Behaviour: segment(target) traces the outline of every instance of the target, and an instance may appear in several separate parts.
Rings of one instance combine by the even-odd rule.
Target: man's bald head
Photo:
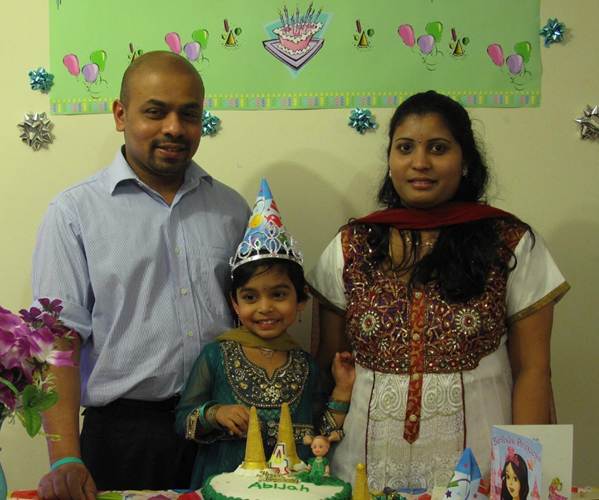
[[[165,71],[173,74],[178,72],[182,74],[190,75],[197,79],[199,89],[202,96],[204,95],[204,88],[202,80],[195,67],[186,59],[172,52],[164,51],[152,51],[135,58],[125,71],[122,79],[119,99],[124,106],[127,107],[131,91],[138,82],[143,82],[143,76],[155,72]]]

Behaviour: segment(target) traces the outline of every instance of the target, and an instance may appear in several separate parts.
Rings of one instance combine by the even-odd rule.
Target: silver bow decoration
[[[21,132],[20,137],[22,141],[36,151],[43,147],[46,148],[52,143],[54,138],[51,132],[54,124],[47,118],[46,113],[25,113],[25,120],[17,125]]]
[[[582,115],[576,122],[580,125],[580,130],[581,138],[594,140],[599,138],[599,106],[592,107],[588,104]]]

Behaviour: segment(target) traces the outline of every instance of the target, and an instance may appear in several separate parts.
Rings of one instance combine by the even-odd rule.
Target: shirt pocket
[[[226,295],[229,279],[229,252],[226,248],[211,246],[199,246],[192,255],[191,270],[192,282],[194,295],[200,306],[201,312],[217,320],[231,317]]]

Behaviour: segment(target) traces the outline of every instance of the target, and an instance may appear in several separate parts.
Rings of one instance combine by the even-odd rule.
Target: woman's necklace
[[[268,359],[272,359],[273,356],[275,351],[272,349],[267,348],[263,347],[258,347],[260,354],[264,357]]]

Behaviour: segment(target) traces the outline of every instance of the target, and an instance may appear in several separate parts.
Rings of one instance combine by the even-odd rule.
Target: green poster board
[[[144,52],[154,50],[172,50],[189,59],[203,77],[207,91],[205,104],[207,109],[234,109],[257,110],[372,107],[394,107],[413,92],[432,88],[452,96],[467,106],[504,107],[539,106],[541,67],[539,27],[539,0],[332,0],[312,1],[259,0],[50,0],[50,25],[51,71],[55,76],[55,85],[50,95],[52,113],[62,114],[110,112],[111,104],[118,94],[122,73],[132,59]]]

